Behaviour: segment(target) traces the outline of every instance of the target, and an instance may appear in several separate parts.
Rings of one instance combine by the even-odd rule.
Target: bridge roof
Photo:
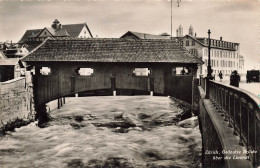
[[[142,40],[116,39],[107,39],[103,38],[97,39],[75,39],[67,38],[59,39],[47,38],[44,42],[22,59],[22,61],[30,62],[47,61],[45,62],[56,61],[61,61],[74,62],[78,61],[91,62],[156,62],[179,63],[202,63],[202,60],[192,54],[174,40],[164,39],[150,39]]]

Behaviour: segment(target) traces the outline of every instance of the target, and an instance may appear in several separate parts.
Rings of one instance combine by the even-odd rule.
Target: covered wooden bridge
[[[34,68],[35,72],[33,76],[34,85],[35,103],[40,105],[55,99],[82,92],[103,95],[112,95],[115,90],[117,95],[132,94],[150,94],[151,91],[155,95],[169,95],[187,102],[191,104],[192,98],[192,94],[193,80],[196,75],[197,65],[203,63],[198,57],[194,56],[174,40],[137,40],[115,39],[53,39],[49,38],[22,60],[26,62],[29,67]]]

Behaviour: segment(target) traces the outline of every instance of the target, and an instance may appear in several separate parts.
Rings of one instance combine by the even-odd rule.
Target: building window
[[[150,74],[150,70],[147,68],[135,68],[133,71],[133,72],[135,75],[136,76],[148,76]]]
[[[196,45],[195,44],[195,40],[192,41],[192,46]]]
[[[78,74],[82,76],[91,76],[94,72],[95,71],[91,68],[79,68],[78,70]]]
[[[51,68],[49,67],[42,67],[40,70],[40,74],[43,75],[50,75],[51,73]]]
[[[190,51],[193,55],[197,56],[197,49],[191,49]]]
[[[189,41],[187,39],[186,44],[186,46],[189,46]]]
[[[208,52],[208,50],[206,48],[204,51],[204,56],[207,56]]]
[[[190,75],[191,73],[191,69],[188,67],[174,67],[173,70],[173,75]]]
[[[207,63],[207,59],[205,59],[205,65],[208,66]]]

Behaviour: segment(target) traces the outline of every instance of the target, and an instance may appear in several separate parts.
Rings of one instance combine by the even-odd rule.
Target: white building
[[[211,50],[210,48],[211,56],[211,64],[213,71],[213,75],[217,76],[220,71],[225,75],[230,75],[232,71],[236,70],[239,71],[240,49],[239,43],[224,41],[222,37],[219,38],[221,39],[211,39]],[[207,75],[208,55],[208,46],[209,42],[207,37],[197,37],[195,32],[195,35],[193,35],[193,29],[191,25],[189,29],[189,34],[182,36],[181,37],[179,32],[183,32],[182,31],[182,27],[180,25],[179,29],[181,29],[177,31],[177,38],[183,46],[193,54],[198,57],[202,59],[204,61],[203,65],[199,67],[198,72],[198,74],[203,75]]]

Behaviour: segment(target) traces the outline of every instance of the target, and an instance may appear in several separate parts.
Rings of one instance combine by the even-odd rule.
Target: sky
[[[51,27],[52,22],[57,18],[63,24],[73,24],[86,22],[94,37],[107,38],[118,38],[128,31],[133,31],[152,34],[160,34],[165,32],[171,34],[171,0],[0,0],[0,42],[11,41],[16,42],[20,40],[27,29],[41,29],[45,27]],[[188,34],[188,30],[191,24],[198,37],[207,37],[208,29],[211,29],[211,38],[218,39],[221,37],[226,41],[240,43],[240,54],[244,56],[245,60],[245,69],[260,69],[260,0],[182,0],[178,8],[176,0],[172,0],[172,34],[176,37],[176,29],[182,24],[184,34]]]

